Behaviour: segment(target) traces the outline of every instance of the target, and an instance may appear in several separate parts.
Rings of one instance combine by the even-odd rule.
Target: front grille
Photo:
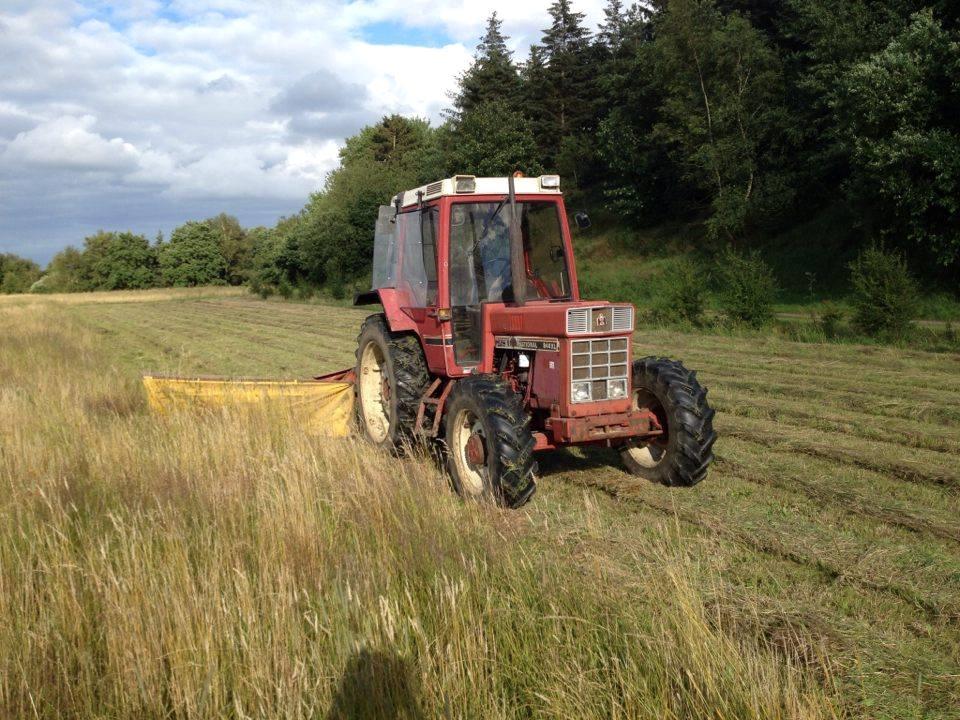
[[[629,306],[605,306],[607,307],[583,308],[575,308],[567,310],[567,333],[571,335],[579,334],[622,333],[633,331],[633,308]]]
[[[627,306],[616,306],[613,308],[612,325],[613,332],[633,332],[633,307]]]
[[[568,310],[567,319],[567,334],[583,334],[589,332],[590,328],[590,308],[577,308]]]
[[[608,338],[604,339],[582,340],[571,342],[572,390],[576,390],[578,385],[582,388],[588,381],[590,385],[589,398],[577,400],[575,392],[572,396],[574,402],[598,401],[609,399],[611,383],[622,386],[626,392],[629,363],[629,347],[627,338]]]

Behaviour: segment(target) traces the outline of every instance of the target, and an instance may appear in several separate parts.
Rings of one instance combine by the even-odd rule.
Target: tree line
[[[259,242],[268,231],[264,228],[244,229],[234,217],[222,214],[203,221],[190,221],[175,229],[166,242],[160,233],[152,244],[144,235],[127,232],[100,231],[86,238],[79,249],[71,246],[56,254],[43,273],[35,263],[12,255],[0,256],[0,292],[75,292],[211,285],[242,285],[251,279],[254,256]]]
[[[341,153],[341,165],[296,217],[285,219],[271,232],[253,282],[266,288],[307,283],[338,286],[368,269],[376,207],[397,191],[457,173],[500,176],[518,169],[530,174],[558,171],[573,202],[601,212],[610,223],[636,227],[675,221],[694,222],[718,252],[728,245],[761,249],[784,230],[822,216],[840,267],[862,249],[882,244],[907,256],[915,273],[950,286],[960,277],[960,4],[912,0],[658,0],[640,5],[607,0],[604,22],[593,32],[568,0],[555,0],[540,41],[520,61],[512,55],[498,14],[491,15],[471,66],[461,77],[442,126],[434,128],[421,120],[392,116],[350,138]]]
[[[608,0],[601,26],[590,29],[569,0],[553,2],[541,38],[522,58],[513,57],[498,14],[491,15],[471,66],[461,75],[442,124],[436,127],[421,119],[390,116],[345,141],[339,166],[297,215],[281,219],[275,227],[244,230],[226,217],[179,227],[167,243],[148,244],[143,237],[109,233],[88,238],[82,251],[64,251],[52,262],[46,277],[79,277],[76,289],[105,288],[132,283],[248,282],[263,294],[326,285],[336,294],[369,269],[376,208],[397,192],[452,174],[501,175],[520,169],[528,174],[558,171],[573,202],[601,213],[608,223],[634,227],[680,221],[702,228],[703,241],[720,249],[729,245],[761,249],[786,229],[824,216],[816,234],[829,234],[830,247],[847,257],[878,243],[900,251],[920,276],[952,287],[960,277],[960,5],[952,0],[658,0],[637,4]],[[123,264],[134,256],[137,273],[109,269],[112,262]]]

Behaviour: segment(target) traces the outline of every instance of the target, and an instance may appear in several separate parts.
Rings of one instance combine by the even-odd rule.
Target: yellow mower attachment
[[[345,437],[351,434],[353,422],[354,392],[353,371],[346,371],[306,381],[232,380],[217,378],[184,378],[155,375],[143,375],[143,381],[151,409],[162,416],[171,412],[200,408],[217,409],[227,407],[262,407],[281,403],[290,408],[302,423],[305,431],[311,434],[338,437]]]

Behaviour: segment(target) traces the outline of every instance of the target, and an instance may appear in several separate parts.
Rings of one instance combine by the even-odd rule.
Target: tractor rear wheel
[[[518,508],[530,500],[535,491],[533,447],[535,443],[529,427],[530,416],[524,411],[521,398],[504,382],[492,376],[478,376],[458,380],[446,404],[445,413],[446,421],[445,430],[449,470],[455,490],[465,498],[488,498],[505,507]]]
[[[361,329],[358,339],[356,375],[357,419],[364,434],[370,441],[379,446],[398,448],[412,439],[419,403],[429,384],[430,378],[422,348],[417,336],[390,332],[383,314],[368,316]]]
[[[621,454],[627,470],[632,474],[664,485],[678,487],[692,487],[704,479],[713,457],[712,448],[717,436],[711,424],[715,413],[706,400],[707,391],[699,383],[694,372],[688,370],[679,362],[663,358],[648,357],[633,363],[633,409],[649,409],[656,415],[665,434],[643,445],[633,445],[622,450]]]

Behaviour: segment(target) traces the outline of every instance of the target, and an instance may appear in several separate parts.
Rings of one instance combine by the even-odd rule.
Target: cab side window
[[[401,250],[401,259],[397,286],[408,293],[409,307],[427,307],[437,305],[437,260],[436,253],[439,211],[436,206],[402,213],[397,219]]]

